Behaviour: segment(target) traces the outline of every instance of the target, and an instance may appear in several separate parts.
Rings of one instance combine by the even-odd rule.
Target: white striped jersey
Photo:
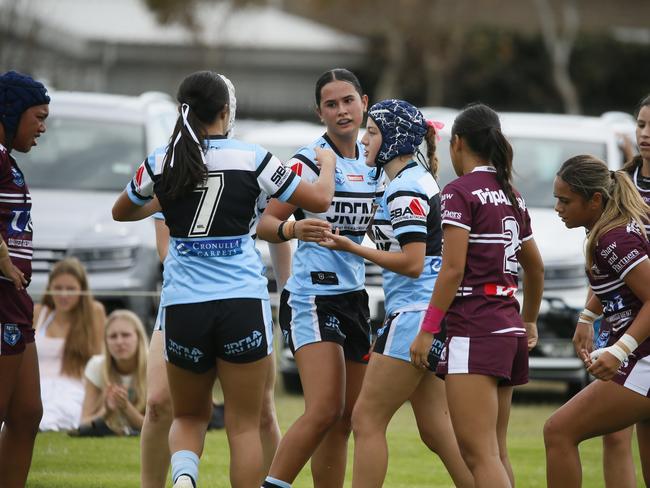
[[[164,264],[163,290],[161,300],[163,306],[181,303],[192,303],[231,298],[255,298],[268,299],[267,281],[263,274],[263,265],[254,245],[251,227],[256,218],[259,195],[266,194],[285,202],[293,194],[301,179],[287,168],[275,157],[260,146],[222,137],[213,137],[205,141],[205,159],[208,171],[207,181],[189,195],[173,200],[160,193],[160,179],[167,147],[157,149],[142,163],[126,190],[134,204],[143,205],[156,194],[160,201],[166,223],[170,230],[169,252]]]
[[[361,243],[373,214],[373,203],[378,182],[373,178],[375,170],[365,165],[361,143],[357,143],[356,157],[352,159],[343,157],[326,133],[309,146],[301,148],[289,163],[295,173],[309,181],[315,181],[320,173],[315,161],[315,148],[319,147],[333,150],[337,156],[334,198],[328,211],[323,213],[314,213],[299,209],[296,213],[296,219],[315,218],[329,222],[334,230],[338,229],[340,234],[348,237],[357,243]],[[363,258],[347,252],[329,250],[314,243],[300,241],[293,257],[292,273],[286,287],[291,293],[311,295],[333,295],[363,289],[365,280],[365,267]]]
[[[433,176],[422,166],[412,161],[395,176],[387,185],[380,200],[372,225],[373,238],[377,249],[392,252],[400,252],[403,245],[413,242],[426,242],[426,250],[424,267],[420,276],[414,279],[385,269],[383,271],[383,285],[385,297],[385,307],[387,315],[402,311],[423,310],[427,308],[441,264],[441,242],[442,238],[440,204],[440,190]]]
[[[31,210],[32,204],[31,197],[22,172],[18,167],[15,161],[4,146],[0,145],[0,234],[7,245],[12,263],[24,274],[26,279],[30,281],[32,270],[31,264],[33,252],[32,242],[33,236],[33,230],[31,216]],[[4,280],[8,279],[0,275],[0,279]]]

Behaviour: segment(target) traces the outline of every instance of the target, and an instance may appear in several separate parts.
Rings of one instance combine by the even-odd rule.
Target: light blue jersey
[[[383,285],[385,296],[385,308],[388,315],[399,312],[423,310],[427,308],[441,264],[441,241],[442,237],[440,207],[440,190],[434,178],[424,167],[411,161],[395,178],[388,183],[380,200],[372,226],[372,230],[376,247],[381,250],[392,252],[401,252],[401,246],[411,242],[426,242],[426,250],[424,267],[421,275],[415,279],[384,269],[383,274]]]
[[[263,273],[263,266],[251,235],[252,225],[256,220],[257,205],[263,193],[285,202],[291,196],[301,179],[260,146],[222,137],[213,137],[205,141],[205,160],[208,170],[208,180],[189,195],[172,200],[160,192],[160,181],[166,147],[156,150],[141,165],[126,190],[131,200],[138,205],[143,205],[156,194],[160,201],[166,223],[170,230],[170,247],[164,266],[163,287],[161,301],[162,306],[185,303],[195,303],[221,299],[240,298],[253,298],[268,299],[267,281]]]
[[[309,181],[315,181],[320,171],[315,163],[315,147],[332,149],[337,154],[335,195],[328,211],[324,213],[313,213],[300,209],[296,215],[296,219],[315,218],[329,222],[333,230],[338,229],[341,235],[345,235],[357,243],[361,243],[373,214],[373,204],[377,183],[372,177],[374,170],[365,165],[361,143],[357,143],[357,157],[353,159],[343,157],[326,134],[308,146],[301,148],[289,163],[295,173]],[[314,243],[299,241],[293,260],[292,274],[285,288],[293,294],[310,295],[334,295],[363,289],[365,281],[365,268],[363,258],[347,252],[329,250]]]

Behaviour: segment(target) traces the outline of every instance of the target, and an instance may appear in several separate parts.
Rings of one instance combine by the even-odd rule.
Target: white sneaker
[[[194,485],[190,476],[186,475],[181,475],[176,481],[173,486],[173,488],[194,488]]]

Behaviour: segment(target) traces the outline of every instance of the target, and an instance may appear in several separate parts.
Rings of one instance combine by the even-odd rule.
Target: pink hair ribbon
[[[438,143],[441,139],[441,137],[439,134],[439,130],[440,130],[445,127],[445,124],[439,121],[432,120],[427,118],[426,122],[428,126],[433,128],[436,136],[436,140]]]

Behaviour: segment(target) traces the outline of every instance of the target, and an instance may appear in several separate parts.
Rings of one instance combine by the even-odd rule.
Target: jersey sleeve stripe
[[[421,233],[419,232],[407,232],[403,234],[396,237],[401,247],[409,243],[416,242],[426,242],[427,238],[426,232]]]
[[[402,222],[392,224],[392,228],[396,229],[407,226],[416,226],[424,228],[426,228],[426,222],[421,220],[406,220],[404,221],[400,221]]]
[[[255,172],[256,176],[259,177],[260,175],[264,170],[270,161],[272,157],[272,154],[268,151],[258,167],[257,168]]]
[[[145,168],[151,180],[153,181],[155,176],[153,171],[150,166],[148,159],[148,158],[143,161],[144,165]]]
[[[299,153],[294,155],[292,159],[296,159],[300,161],[307,166],[317,175],[319,175],[320,171],[318,167],[314,162],[304,155]]]
[[[441,223],[443,225],[447,224],[452,225],[459,227],[460,227],[469,231],[471,230],[471,227],[456,221],[444,219]]]
[[[140,206],[143,206],[146,202],[152,199],[152,197],[143,196],[136,191],[133,181],[132,181],[127,185],[126,190],[127,195],[133,204]]]
[[[352,192],[336,191],[334,196],[348,198],[370,199],[374,199],[376,193],[372,192],[363,193],[357,192]]]
[[[397,191],[391,194],[387,198],[387,202],[390,202],[396,198],[405,196],[408,197],[416,197],[428,202],[429,198],[424,194],[420,192],[401,190],[403,191]]]
[[[622,279],[634,268],[639,264],[645,260],[648,259],[648,255],[643,255],[638,259],[627,267],[628,268],[624,270],[624,272],[620,274],[620,278]]]
[[[273,196],[275,198],[282,201],[286,201],[293,193],[299,184],[300,183],[300,179],[294,172],[290,171],[290,175],[282,186]],[[291,190],[289,194],[285,195],[287,192],[287,190]]]

